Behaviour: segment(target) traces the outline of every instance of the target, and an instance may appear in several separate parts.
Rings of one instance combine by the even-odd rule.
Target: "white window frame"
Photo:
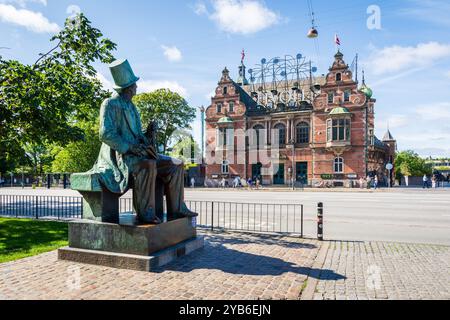
[[[229,162],[228,160],[224,160],[223,162],[222,160],[221,169],[221,173],[224,174],[229,174]]]
[[[345,90],[344,93],[344,102],[350,102],[351,94],[351,90]],[[346,99],[347,95],[348,93],[348,99]]]
[[[235,111],[235,104],[232,100],[232,102],[229,102],[229,113],[234,113]]]
[[[333,172],[336,174],[343,174],[345,170],[344,164],[345,164],[344,158],[340,157],[336,157],[333,162]],[[337,169],[339,170],[336,170]]]

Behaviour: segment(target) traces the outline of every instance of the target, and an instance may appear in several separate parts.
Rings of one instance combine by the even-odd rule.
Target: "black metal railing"
[[[304,223],[304,207],[300,204],[270,204],[252,203],[218,202],[187,200],[186,204],[193,211],[198,213],[197,224],[199,228],[214,230],[266,233],[277,233],[298,235],[303,237]],[[0,195],[0,216],[7,217],[23,218],[68,220],[82,218],[83,210],[83,197],[55,196],[34,196],[12,195]],[[120,198],[120,212],[124,214],[133,212],[132,198]]]
[[[222,202],[211,202],[190,200],[185,202],[192,211],[199,213],[197,220],[197,225],[201,228],[213,230],[224,230],[246,232],[295,234],[303,237],[304,223],[304,207],[300,204],[272,204],[250,203]]]
[[[58,196],[37,196],[15,195],[0,195],[0,216],[22,218],[47,219],[78,219],[82,217],[82,203],[83,199],[80,197]]]

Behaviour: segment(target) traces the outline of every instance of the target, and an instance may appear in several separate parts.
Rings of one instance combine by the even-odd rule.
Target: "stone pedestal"
[[[160,267],[178,258],[204,246],[204,241],[202,237],[197,237],[195,219],[183,218],[159,225],[127,226],[83,220],[69,223],[69,247],[60,249],[58,254],[59,259],[118,268],[145,271],[150,271],[155,268]]]

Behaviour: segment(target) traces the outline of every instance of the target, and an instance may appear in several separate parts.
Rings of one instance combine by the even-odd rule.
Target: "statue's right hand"
[[[134,145],[130,147],[129,153],[130,153],[137,156],[142,157],[146,157],[147,155],[147,151],[141,146],[143,145]]]

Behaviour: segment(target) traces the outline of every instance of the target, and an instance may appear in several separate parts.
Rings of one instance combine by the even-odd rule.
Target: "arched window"
[[[342,81],[342,74],[341,73],[337,73],[336,76],[336,81],[338,82]]]
[[[219,128],[218,131],[218,147],[226,147],[228,142],[228,129],[226,128]]]
[[[229,113],[234,113],[234,106],[235,106],[234,102],[229,102]]]
[[[309,124],[305,122],[302,122],[297,125],[296,129],[297,143],[300,144],[305,144],[310,142],[310,128]]]
[[[278,123],[274,128],[274,133],[275,139],[278,139],[278,144],[281,145],[285,145],[286,143],[286,127],[284,124]]]
[[[223,175],[224,174],[229,174],[229,161],[225,160],[222,163],[221,170]]]
[[[222,113],[222,103],[221,105],[220,103],[216,105],[217,109],[217,111],[216,109],[217,113],[220,113],[218,114]]]
[[[351,90],[345,90],[344,93],[344,102],[350,102],[350,100]]]
[[[228,91],[228,87],[226,85],[223,89],[223,95],[227,95]]]
[[[339,174],[344,173],[344,159],[341,157],[336,157],[334,161],[334,173],[335,173]]]
[[[264,133],[265,129],[264,126],[260,125],[255,125],[257,126],[253,127],[254,132],[255,136],[254,135],[253,145],[257,144],[256,145],[257,149],[259,150],[263,143],[264,139]]]
[[[329,92],[328,95],[328,102],[329,104],[333,104],[334,102],[334,92]]]

